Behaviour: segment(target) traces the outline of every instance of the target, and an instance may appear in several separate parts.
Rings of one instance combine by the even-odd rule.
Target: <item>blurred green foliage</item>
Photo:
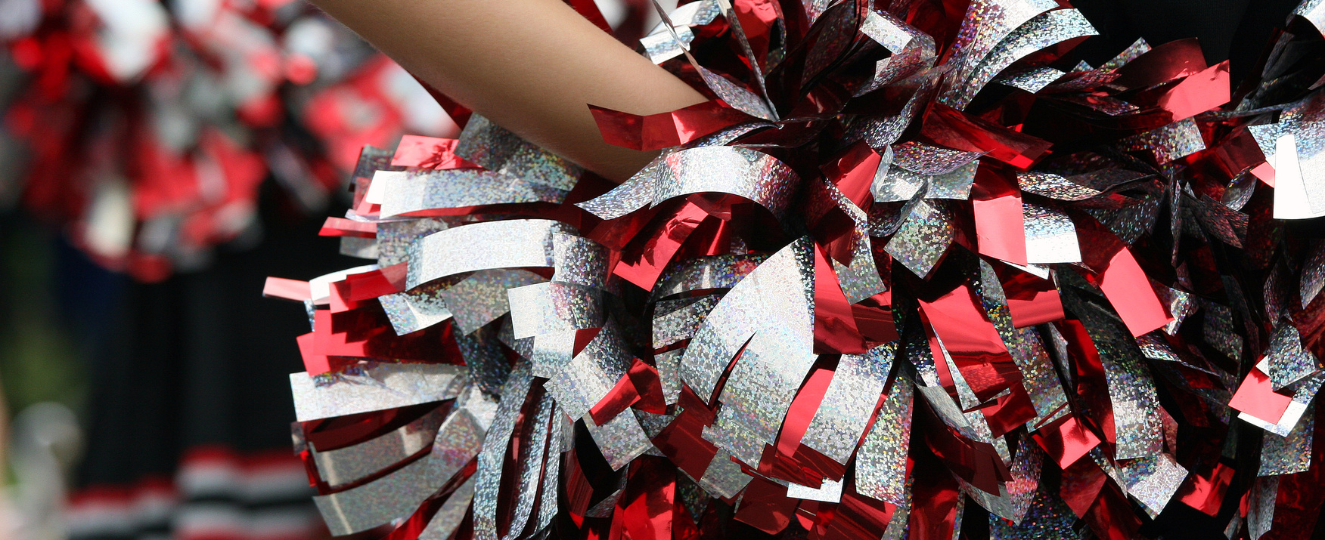
[[[57,300],[55,231],[12,214],[0,219],[0,386],[3,390],[8,418],[32,404],[54,400],[81,412],[85,399],[87,383],[85,364],[78,357],[79,349],[60,319]]]

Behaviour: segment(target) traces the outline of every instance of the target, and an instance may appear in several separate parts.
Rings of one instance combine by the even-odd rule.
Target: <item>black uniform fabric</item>
[[[288,374],[304,370],[294,336],[310,331],[307,316],[300,305],[261,297],[264,280],[268,275],[310,278],[353,263],[339,255],[335,238],[310,243],[320,224],[316,219],[291,219],[273,193],[264,193],[263,240],[250,250],[222,247],[206,270],[177,274],[161,283],[140,284],[125,278],[99,280],[113,285],[83,293],[115,297],[96,330],[83,333],[102,336],[102,345],[90,355],[91,387],[87,450],[77,473],[71,508],[71,529],[75,538],[106,539],[184,537],[178,515],[192,506],[227,513],[231,524],[240,523],[234,538],[265,538],[271,535],[242,524],[246,522],[279,521],[289,530],[300,519],[314,526],[317,522],[306,480],[297,475],[277,482],[270,471],[300,469],[291,451],[290,423],[294,421]],[[174,500],[172,510],[151,515],[133,509],[165,483]],[[73,262],[74,273],[105,272],[85,263]],[[69,298],[73,312],[78,310],[79,298]]]

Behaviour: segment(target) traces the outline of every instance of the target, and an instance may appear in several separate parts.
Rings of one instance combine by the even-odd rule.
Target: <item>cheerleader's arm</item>
[[[465,106],[525,138],[610,179],[622,181],[644,166],[657,153],[632,150],[605,144],[586,104],[642,115],[668,111],[703,102],[705,98],[689,86],[606,34],[559,0],[312,0],[314,4],[365,38],[424,81]]]

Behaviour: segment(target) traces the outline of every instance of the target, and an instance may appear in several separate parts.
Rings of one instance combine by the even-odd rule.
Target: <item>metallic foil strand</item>
[[[437,364],[401,364],[377,363],[319,377],[317,382],[305,372],[291,374],[290,378],[297,420],[301,422],[445,400],[455,397],[466,382],[464,366]]]

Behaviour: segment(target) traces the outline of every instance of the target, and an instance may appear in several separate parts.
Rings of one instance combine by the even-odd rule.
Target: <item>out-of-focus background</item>
[[[308,331],[307,315],[295,306],[260,298],[266,275],[309,278],[357,263],[338,252],[354,246],[316,235],[325,216],[344,215],[348,184],[363,145],[392,149],[403,134],[456,136],[458,128],[416,79],[301,0],[0,0],[0,392],[0,539],[87,539],[294,540],[329,536],[312,506],[305,468],[291,449],[288,374],[304,370],[294,337]],[[658,20],[649,0],[597,0],[601,12],[623,41],[632,43]]]

